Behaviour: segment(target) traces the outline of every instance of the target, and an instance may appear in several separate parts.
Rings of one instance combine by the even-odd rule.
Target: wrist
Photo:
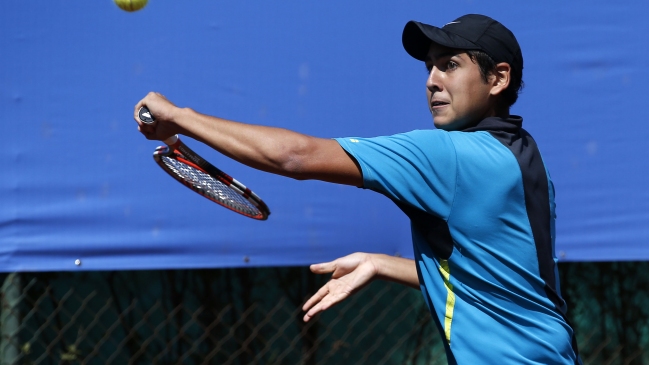
[[[368,253],[366,260],[372,265],[373,269],[373,273],[372,278],[378,278],[382,279],[385,275],[384,269],[385,265],[385,256],[387,255],[381,254],[376,254]]]
[[[178,134],[188,135],[188,121],[192,119],[193,110],[189,108],[183,108],[177,107],[173,109],[171,114],[171,118],[170,122],[173,124],[174,128]]]
[[[375,278],[383,280],[395,282],[409,286],[416,289],[419,289],[419,280],[414,260],[382,254],[372,254],[371,257],[373,263],[376,270]]]

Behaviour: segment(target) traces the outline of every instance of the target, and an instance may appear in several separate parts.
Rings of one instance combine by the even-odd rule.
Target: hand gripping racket
[[[153,155],[154,159],[159,166],[174,178],[189,188],[210,200],[224,207],[251,218],[261,220],[266,220],[270,212],[267,206],[258,196],[245,186],[205,160],[183,143],[178,136],[174,135],[163,142],[168,146],[157,147]],[[139,119],[146,124],[152,124],[156,122],[147,107],[143,107],[138,110]]]

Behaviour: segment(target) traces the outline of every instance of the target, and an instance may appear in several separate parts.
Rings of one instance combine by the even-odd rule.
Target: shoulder
[[[433,139],[447,139],[450,132],[434,129],[429,130],[415,130],[391,135],[371,137],[358,137],[336,138],[339,142],[348,143],[360,143],[361,141],[374,143],[408,141],[416,142],[417,141],[427,141]]]
[[[449,132],[438,130],[415,130],[387,136],[380,136],[368,138],[355,137],[337,138],[338,143],[347,151],[353,154],[357,153],[361,153],[365,154],[369,153],[388,154],[392,153],[409,155],[422,153],[424,154],[437,153],[453,149],[452,142],[449,136]]]

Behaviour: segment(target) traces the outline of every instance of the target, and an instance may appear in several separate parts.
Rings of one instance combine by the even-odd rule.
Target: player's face
[[[425,63],[429,74],[426,84],[427,99],[433,118],[434,125],[438,128],[446,130],[458,130],[476,123],[486,117],[495,115],[495,100],[491,94],[492,88],[491,83],[485,83],[480,73],[479,66],[473,62],[465,51],[445,47],[432,43]]]

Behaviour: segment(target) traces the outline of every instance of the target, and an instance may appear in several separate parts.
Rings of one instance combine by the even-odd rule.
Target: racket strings
[[[230,186],[215,178],[195,168],[173,158],[166,156],[162,156],[161,160],[168,169],[171,172],[190,185],[194,190],[218,203],[241,213],[252,216],[259,216],[260,210],[248,200],[233,190]]]

